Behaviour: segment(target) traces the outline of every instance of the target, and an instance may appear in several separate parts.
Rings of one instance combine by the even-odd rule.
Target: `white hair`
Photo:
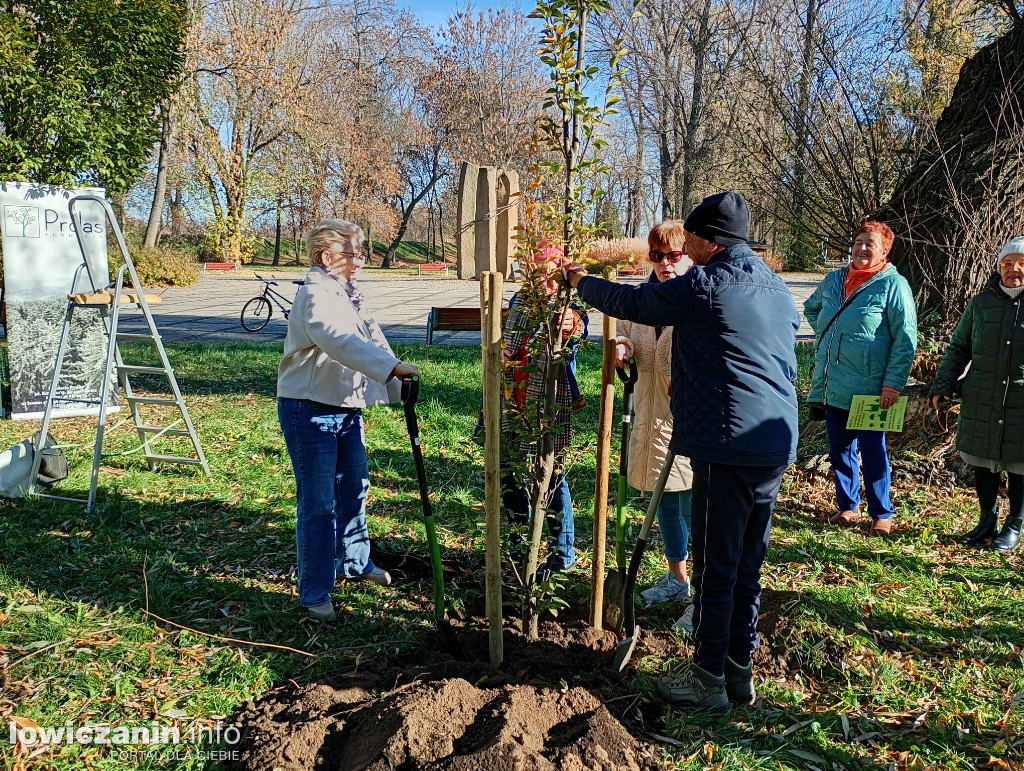
[[[364,232],[360,226],[350,221],[339,219],[323,219],[314,224],[307,237],[307,253],[310,266],[315,266],[319,264],[321,254],[335,243],[353,237],[359,241],[361,246],[364,239]]]

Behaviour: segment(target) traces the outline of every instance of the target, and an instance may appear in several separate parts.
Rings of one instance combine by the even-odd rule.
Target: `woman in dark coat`
[[[1010,553],[1018,547],[1024,509],[1024,307],[1024,236],[1006,242],[996,260],[997,271],[986,288],[970,300],[953,333],[952,340],[942,359],[930,392],[932,404],[937,409],[940,400],[958,391],[963,395],[958,427],[957,446],[963,459],[975,468],[975,481],[980,510],[979,522],[975,528],[960,538],[961,543],[973,545],[995,537],[994,547],[1003,553]],[[997,496],[1002,471],[1008,474],[1009,509],[1002,531],[998,530]]]

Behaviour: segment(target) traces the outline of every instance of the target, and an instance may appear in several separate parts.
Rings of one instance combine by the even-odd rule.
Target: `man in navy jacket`
[[[681,674],[658,680],[659,693],[673,703],[725,711],[731,702],[753,701],[752,654],[759,640],[756,629],[761,590],[760,571],[767,548],[772,514],[785,467],[796,458],[797,424],[795,336],[800,320],[786,285],[748,246],[749,212],[743,196],[731,191],[707,197],[685,220],[687,254],[696,264],[686,274],[666,282],[627,286],[588,276],[576,265],[567,277],[584,301],[611,316],[650,325],[674,326],[671,405],[674,421],[671,451],[690,458],[694,471],[691,540],[694,554],[692,628],[696,643],[693,661]]]

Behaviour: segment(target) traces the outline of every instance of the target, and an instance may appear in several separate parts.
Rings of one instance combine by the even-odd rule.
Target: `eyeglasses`
[[[334,259],[341,258],[356,259],[361,258],[364,256],[362,252],[332,252],[328,251],[327,253],[330,257]]]
[[[1000,269],[1007,270],[1024,271],[1024,258],[1019,258],[1017,259],[1005,259],[1000,262]]]
[[[684,255],[685,257],[685,252],[681,250],[674,250],[665,252],[657,250],[650,250],[649,255],[649,260],[656,264],[660,263],[663,259],[668,262],[675,263],[679,262]]]

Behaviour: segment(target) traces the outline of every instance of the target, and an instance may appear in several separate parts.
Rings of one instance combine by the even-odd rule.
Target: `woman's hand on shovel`
[[[420,372],[416,366],[400,361],[394,367],[391,373],[391,377],[402,379],[407,379],[411,377],[420,375]]]
[[[618,367],[624,367],[628,360],[632,356],[632,352],[626,344],[622,342],[618,342],[615,349],[616,365]]]

